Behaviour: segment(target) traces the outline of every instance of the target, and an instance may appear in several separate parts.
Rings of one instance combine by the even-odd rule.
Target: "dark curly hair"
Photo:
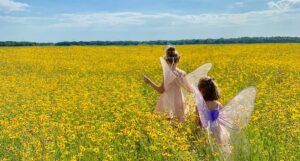
[[[205,101],[213,101],[218,100],[221,96],[219,91],[218,88],[217,84],[214,82],[214,78],[208,77],[204,77],[199,80],[198,87],[199,90],[204,90],[204,95],[203,97]]]

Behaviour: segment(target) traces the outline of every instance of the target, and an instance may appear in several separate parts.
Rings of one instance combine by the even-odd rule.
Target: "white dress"
[[[185,113],[187,113],[187,109],[185,103],[184,94],[183,96],[182,88],[186,89],[186,90],[191,92],[191,89],[185,73],[184,71],[177,68],[173,71],[171,69],[164,59],[160,58],[163,69],[164,81],[164,87],[165,91],[161,94],[158,102],[156,106],[157,111],[162,112],[166,112],[168,113],[170,118],[176,117],[177,118],[181,121],[183,121]]]

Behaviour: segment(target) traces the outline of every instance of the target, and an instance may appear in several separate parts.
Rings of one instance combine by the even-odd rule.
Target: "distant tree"
[[[252,43],[300,43],[300,37],[241,37],[239,38],[231,38],[223,39],[225,38],[213,39],[200,39],[178,40],[168,40],[146,41],[76,41],[68,42],[68,41],[53,43],[45,43],[29,42],[21,41],[23,42],[9,41],[0,41],[0,47],[3,46],[58,46],[97,46],[118,45],[124,46],[131,45],[139,45],[143,44],[152,45],[166,45],[171,44],[175,45],[194,44],[235,44],[239,43],[243,44]]]

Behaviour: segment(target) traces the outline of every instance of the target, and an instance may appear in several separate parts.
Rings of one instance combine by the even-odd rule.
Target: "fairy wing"
[[[204,99],[202,95],[198,89],[195,85],[192,85],[192,88],[195,95],[197,110],[198,108],[198,112],[200,119],[201,122],[203,127],[208,127],[209,122],[208,109]]]
[[[212,64],[211,63],[207,63],[197,68],[197,69],[190,73],[186,75],[183,79],[184,85],[183,87],[185,87],[183,91],[184,97],[185,95],[185,100],[187,108],[187,112],[185,113],[193,113],[195,109],[194,107],[195,105],[195,98],[193,94],[190,92],[193,92],[193,88],[192,91],[190,88],[192,88],[191,86],[197,86],[198,82],[200,79],[201,78],[207,76],[207,74],[211,68],[212,66]],[[201,96],[202,98],[202,95]]]
[[[207,74],[211,68],[212,66],[212,64],[210,63],[206,63],[208,64],[205,64],[197,68],[197,69],[190,73],[186,76],[190,84],[195,85],[197,85],[199,80],[200,80],[200,78],[207,76]]]
[[[165,60],[164,58],[160,57],[160,60],[163,71],[164,87],[165,89],[169,89],[168,88],[171,82],[173,82],[173,81],[176,77],[174,73],[171,70],[169,66]]]
[[[224,106],[224,108],[220,110],[219,121],[224,125],[231,128],[240,129],[244,128],[248,123],[249,121],[254,108],[254,103],[257,91],[255,87],[248,87],[239,93],[231,100]]]
[[[244,134],[243,131],[236,130],[228,127],[222,124],[219,124],[219,128],[212,130],[210,127],[206,128],[208,133],[208,137],[209,143],[212,149],[213,153],[217,154],[216,157],[217,160],[250,160],[250,146],[249,142],[247,138]]]

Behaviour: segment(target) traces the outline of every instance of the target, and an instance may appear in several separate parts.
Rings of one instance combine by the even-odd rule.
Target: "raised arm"
[[[160,86],[156,85],[151,79],[146,76],[144,76],[144,81],[157,91],[157,92],[162,93],[165,91],[164,86],[164,82],[162,82]]]
[[[191,85],[186,76],[185,74],[181,79],[179,79],[180,82],[183,88],[187,91],[191,93],[193,93],[192,85]]]

